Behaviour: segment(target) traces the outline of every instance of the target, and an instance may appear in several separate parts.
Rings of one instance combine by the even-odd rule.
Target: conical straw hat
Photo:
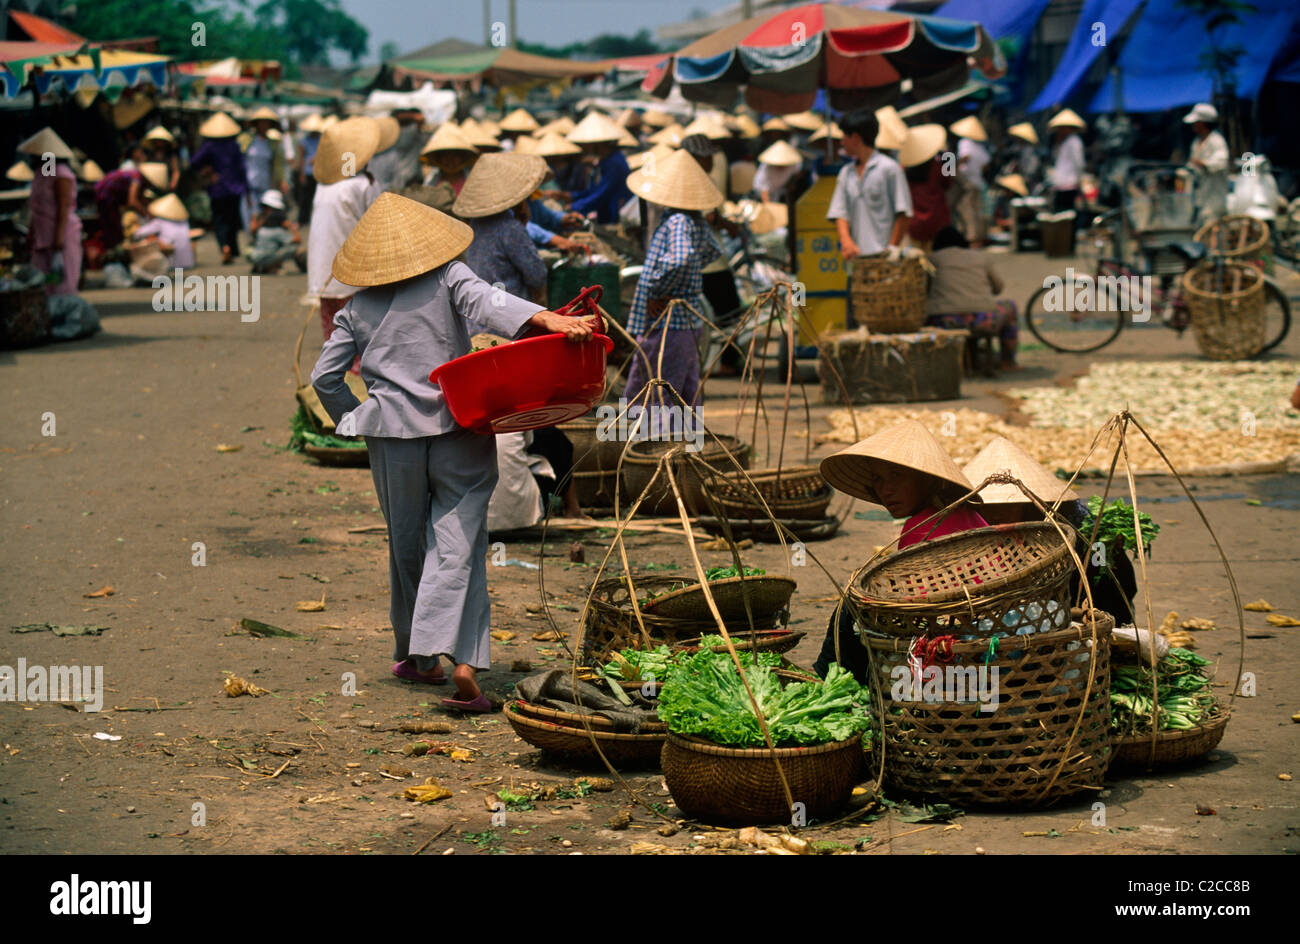
[[[18,145],[17,152],[40,156],[51,153],[56,159],[74,160],[74,154],[69,147],[53,129],[47,126]]]
[[[821,141],[829,136],[834,140],[840,140],[844,137],[842,131],[836,122],[834,122],[824,125],[810,136],[809,142],[816,142]]]
[[[379,139],[376,149],[376,153],[387,150],[395,144],[400,134],[400,123],[394,118],[390,116],[383,116],[376,119],[380,133]]]
[[[908,127],[892,106],[885,106],[875,111],[880,130],[874,143],[874,147],[885,150],[896,150],[901,148],[907,136]]]
[[[475,148],[480,150],[499,149],[500,145],[497,139],[471,118],[467,118],[461,124],[459,131]]]
[[[10,167],[5,176],[10,180],[18,182],[29,182],[33,180],[35,176],[31,167],[24,161],[20,160]]]
[[[787,132],[792,130],[790,125],[781,117],[774,117],[762,123],[761,128],[761,132]]]
[[[1012,174],[996,178],[995,183],[1000,186],[1022,197],[1029,195],[1028,187],[1023,177],[1019,174]]]
[[[656,144],[653,148],[631,156],[627,159],[630,169],[636,169],[644,166],[647,160],[652,156],[656,164],[674,152],[674,148],[661,144]]]
[[[987,133],[980,121],[974,115],[969,115],[950,125],[950,129],[954,135],[978,142],[986,142],[988,138]]]
[[[379,124],[374,119],[366,117],[353,117],[338,122],[323,133],[313,165],[313,174],[320,184],[332,184],[360,174],[376,152],[380,134]]]
[[[340,119],[336,114],[330,114],[322,119],[320,125],[320,130],[322,133],[332,127],[339,123]]]
[[[1086,128],[1086,124],[1082,118],[1075,112],[1067,108],[1063,110],[1051,119],[1048,123],[1048,127],[1052,128],[1059,127],[1072,127],[1082,129]]]
[[[174,136],[163,126],[159,125],[154,127],[144,136],[143,140],[148,141],[160,140],[174,145],[175,141]]]
[[[634,136],[627,129],[620,126],[620,135],[616,145],[621,148],[639,148],[642,146],[640,141]]]
[[[718,116],[709,115],[696,117],[682,132],[683,138],[694,134],[702,134],[714,140],[723,140],[731,138],[731,134],[722,123]]]
[[[943,126],[938,124],[927,124],[910,128],[898,152],[899,163],[904,167],[912,167],[929,161],[942,149],[947,139],[947,132]]]
[[[454,122],[445,122],[434,133],[421,151],[422,156],[438,151],[463,151],[471,153],[477,153],[477,149],[457,126]]]
[[[783,116],[786,124],[795,129],[807,132],[815,131],[826,123],[823,117],[811,111],[805,111],[800,113]]]
[[[536,154],[540,145],[537,139],[528,134],[520,133],[515,139],[513,152],[519,154]]]
[[[499,128],[503,131],[510,131],[528,133],[537,131],[540,127],[537,121],[529,112],[522,108],[516,108],[500,122]]]
[[[656,159],[652,167],[644,167],[629,175],[627,182],[632,192],[645,200],[662,206],[686,210],[705,211],[714,209],[724,203],[724,198],[694,157],[682,150],[675,150],[661,160]]]
[[[156,191],[170,191],[170,169],[167,164],[156,162],[141,163],[138,168],[142,176]]]
[[[299,131],[303,133],[320,133],[323,129],[323,122],[320,113],[311,113],[304,117],[298,124]]]
[[[553,120],[540,128],[538,132],[542,134],[551,133],[558,134],[562,136],[567,134],[573,130],[576,126],[572,119],[566,116],[562,116]]]
[[[891,426],[822,460],[820,466],[821,475],[835,488],[850,495],[878,504],[882,503],[872,487],[866,483],[873,462],[881,462],[922,473],[936,480],[943,495],[950,495],[949,501],[972,489],[971,483],[933,435],[925,426],[914,420],[907,420]]]
[[[803,156],[790,144],[782,140],[778,140],[758,155],[758,162],[780,167],[789,167],[798,166],[803,163]]]
[[[212,139],[231,137],[238,135],[240,130],[239,126],[230,116],[223,112],[217,112],[201,124],[199,128],[199,134],[204,137]]]
[[[1017,137],[1034,145],[1039,144],[1039,139],[1035,130],[1032,124],[1028,122],[1024,122],[1013,125],[1007,129],[1007,134]]]
[[[1050,505],[1058,501],[1071,501],[1078,497],[1075,492],[1016,444],[1004,437],[998,435],[986,445],[972,461],[965,466],[963,473],[974,487],[994,473],[1007,472],[1019,480],[1044,504]],[[1014,484],[991,484],[978,492],[985,504],[1030,503],[1028,497]]]
[[[639,111],[630,107],[625,109],[617,116],[616,122],[621,126],[629,129],[639,127],[642,122],[642,119]]]
[[[739,114],[733,119],[740,137],[745,138],[754,138],[759,137],[761,133],[761,129],[757,122],[750,116],[746,114]]]
[[[513,207],[529,197],[549,174],[549,170],[543,158],[537,155],[505,152],[483,155],[476,161],[452,207],[453,212],[459,217],[473,219],[491,216]]]
[[[151,202],[148,206],[148,210],[151,216],[173,221],[183,221],[188,220],[188,213],[182,201],[172,192]]]
[[[551,132],[543,135],[539,139],[535,153],[544,158],[576,155],[581,153],[581,148],[568,140],[558,133]]]
[[[278,124],[280,119],[274,110],[267,106],[263,105],[247,116],[247,121],[254,122],[260,120],[268,120]]]
[[[600,112],[592,111],[570,132],[566,136],[569,141],[578,144],[608,142],[617,142],[625,131],[611,119]]]
[[[502,129],[498,123],[490,119],[484,119],[478,123],[481,131],[495,138],[499,138]]]
[[[331,270],[334,277],[345,285],[367,287],[400,281],[432,270],[458,257],[472,242],[473,232],[469,225],[423,204],[391,192],[384,192],[376,199],[357,223],[334,259]]]
[[[673,118],[668,112],[651,109],[647,109],[644,114],[642,119],[644,123],[652,127],[663,128],[675,123]]]
[[[646,139],[653,144],[664,144],[675,147],[680,145],[685,136],[683,128],[675,122],[651,135]]]

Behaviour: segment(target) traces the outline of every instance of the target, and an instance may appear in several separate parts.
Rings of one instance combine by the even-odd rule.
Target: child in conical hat
[[[391,593],[390,615],[396,642],[393,675],[412,681],[439,685],[447,681],[438,657],[450,658],[457,695],[442,702],[448,707],[479,712],[491,710],[476,681],[477,671],[488,667],[490,614],[485,561],[488,548],[487,507],[497,479],[496,439],[460,428],[448,410],[441,389],[427,380],[432,369],[471,350],[470,337],[482,331],[513,339],[530,325],[580,341],[591,336],[591,325],[494,289],[457,259],[473,241],[470,227],[432,208],[393,193],[384,193],[368,208],[333,260],[332,275],[342,284],[361,288],[339,312],[312,376],[313,387],[342,435],[365,436],[377,495],[388,526]],[[370,398],[361,404],[345,384],[345,374],[356,357]]]
[[[898,542],[899,550],[940,537],[989,525],[969,503],[960,504],[940,520],[939,511],[974,488],[929,429],[911,419],[894,425],[823,460],[820,465],[821,474],[833,487],[855,497],[884,506],[893,517],[905,519]],[[853,618],[846,606],[840,608],[839,631],[841,664],[865,684],[869,667],[868,654],[853,632]],[[835,660],[836,625],[833,617],[814,671],[824,676],[828,665]]]

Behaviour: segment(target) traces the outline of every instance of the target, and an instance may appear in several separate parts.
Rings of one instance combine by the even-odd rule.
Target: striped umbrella
[[[986,77],[995,78],[1005,73],[1005,62],[995,43],[978,23],[814,2],[776,13],[753,17],[715,32],[684,47],[649,73],[641,88],[659,97],[667,97],[675,83],[687,100],[729,108],[743,86],[746,103],[760,112],[786,114],[811,109],[818,88],[827,89],[832,108],[880,107],[896,101],[907,79],[914,95],[923,98],[943,94],[965,84],[972,62]]]

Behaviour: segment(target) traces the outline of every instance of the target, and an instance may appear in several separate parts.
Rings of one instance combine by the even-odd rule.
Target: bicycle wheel
[[[1284,340],[1289,332],[1291,321],[1290,304],[1287,296],[1274,282],[1266,280],[1264,284],[1265,304],[1265,333],[1266,343],[1259,353],[1264,353],[1274,348]]]
[[[1058,299],[1052,296],[1053,289],[1045,286],[1033,294],[1025,307],[1025,322],[1032,334],[1047,346],[1061,353],[1086,353],[1100,349],[1115,339],[1124,327],[1124,311],[1089,311],[1081,312],[1062,310],[1070,306],[1058,303]],[[1057,295],[1068,293],[1068,286],[1063,290],[1057,290]]]

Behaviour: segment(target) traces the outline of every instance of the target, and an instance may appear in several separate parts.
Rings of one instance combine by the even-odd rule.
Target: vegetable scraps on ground
[[[1174,648],[1157,665],[1157,704],[1153,710],[1151,672],[1143,665],[1117,665],[1112,668],[1111,687],[1111,728],[1122,734],[1150,732],[1154,719],[1157,730],[1188,730],[1211,721],[1219,712],[1218,702],[1210,688],[1210,680],[1202,671],[1208,660],[1186,649]]]
[[[783,686],[771,665],[753,663],[747,656],[741,656],[746,680],[751,688],[776,746],[813,745],[843,740],[868,729],[871,720],[867,707],[868,695],[849,672],[832,663],[824,681],[792,682]],[[673,733],[696,736],[724,745],[741,748],[766,746],[762,731],[741,677],[729,655],[705,649],[678,660],[670,683],[660,693],[658,714]]]

